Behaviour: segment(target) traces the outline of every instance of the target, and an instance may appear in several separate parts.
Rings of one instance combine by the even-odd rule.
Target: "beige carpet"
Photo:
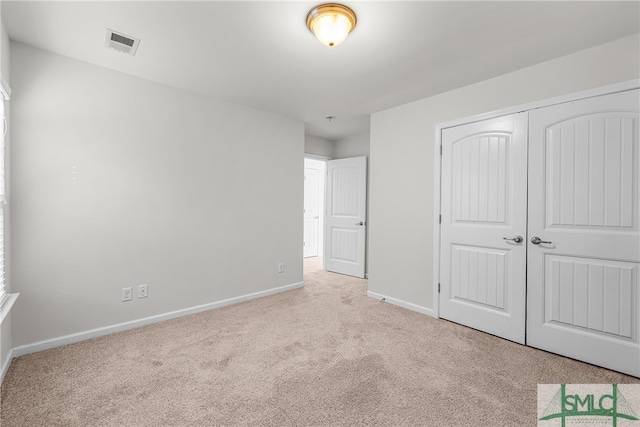
[[[319,271],[317,258],[306,261],[305,288],[269,297],[14,359],[2,387],[1,426],[205,426],[214,425],[325,426],[358,425],[409,426],[536,426],[536,391],[537,383],[639,383],[638,379],[532,349],[442,320],[437,320],[366,297],[367,281]]]

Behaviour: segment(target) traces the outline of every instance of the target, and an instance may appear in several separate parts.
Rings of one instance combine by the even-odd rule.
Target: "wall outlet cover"
[[[146,298],[148,295],[148,284],[138,285],[138,298]]]

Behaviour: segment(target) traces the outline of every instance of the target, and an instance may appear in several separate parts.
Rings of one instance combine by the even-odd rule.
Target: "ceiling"
[[[306,15],[319,1],[193,1],[106,1],[4,1],[2,5],[2,18],[11,39],[62,55],[211,97],[278,113],[305,122],[307,134],[335,140],[368,130],[370,114],[640,32],[640,1],[498,2],[472,1],[346,1],[359,17],[357,27],[341,46],[330,48],[317,41],[305,26]],[[106,27],[141,39],[136,56],[132,57],[104,47]],[[334,121],[325,120],[328,115],[337,116]]]

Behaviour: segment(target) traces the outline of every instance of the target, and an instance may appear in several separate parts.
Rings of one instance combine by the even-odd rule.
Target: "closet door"
[[[527,163],[527,112],[442,130],[442,139],[441,263],[440,272],[440,317],[524,344],[525,336],[526,225]]]
[[[527,324],[527,344],[539,348],[640,377],[639,323],[638,310],[640,303],[639,281],[640,252],[638,163],[639,159],[638,126],[639,92],[635,90],[538,109],[529,113],[529,162]]]

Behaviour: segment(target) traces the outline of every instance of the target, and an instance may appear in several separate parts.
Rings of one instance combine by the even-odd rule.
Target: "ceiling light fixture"
[[[318,39],[322,43],[331,47],[336,46],[343,42],[351,31],[355,28],[357,21],[355,13],[348,7],[340,4],[332,3],[328,3],[317,6],[308,13],[306,22],[309,29]]]

